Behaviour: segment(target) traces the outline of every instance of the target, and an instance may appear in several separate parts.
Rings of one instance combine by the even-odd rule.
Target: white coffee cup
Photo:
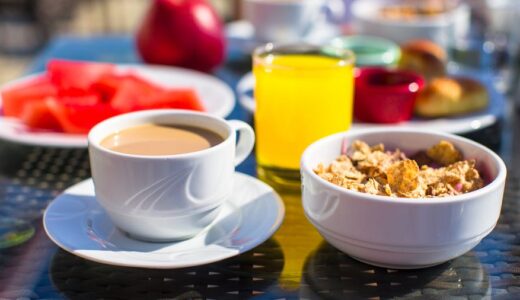
[[[251,23],[254,28],[255,35],[255,39],[261,42],[291,42],[300,40],[306,36],[311,30],[315,26],[319,23],[326,21],[326,14],[327,12],[338,18],[344,14],[345,10],[342,0],[244,0],[243,7],[243,15],[245,19]]]
[[[250,126],[241,121],[233,120],[229,121],[203,113],[180,110],[149,110],[121,115],[106,120],[96,125],[88,134],[89,151],[91,168],[97,201],[106,211],[117,227],[135,238],[150,241],[168,241],[185,239],[195,235],[205,228],[217,217],[220,208],[232,191],[234,168],[248,156],[254,145],[254,133]],[[118,131],[143,124],[179,125],[197,127],[209,130],[223,137],[222,142],[210,148],[190,153],[156,156],[126,154],[114,151],[101,146],[101,142],[109,135]],[[236,143],[236,131],[241,135]]]

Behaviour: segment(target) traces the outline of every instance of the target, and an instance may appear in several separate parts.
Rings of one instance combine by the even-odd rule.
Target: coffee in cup
[[[97,200],[117,227],[135,238],[150,241],[169,241],[185,239],[193,236],[204,229],[217,217],[221,207],[232,191],[234,168],[248,156],[254,145],[254,133],[250,126],[243,122],[234,120],[229,121],[203,113],[166,109],[135,112],[114,117],[101,122],[90,131],[88,137],[91,168]],[[161,142],[172,136],[176,137],[183,136],[189,147],[181,151],[163,148]],[[115,145],[119,136],[120,141],[127,138],[136,138],[138,147],[119,150]],[[236,142],[237,131],[241,134]]]
[[[152,156],[181,154],[199,151],[210,148],[224,141],[223,137],[212,131],[198,127],[184,126],[175,126],[163,124],[145,124],[127,128],[111,134],[101,141],[101,146],[116,152],[137,155],[150,155]]]

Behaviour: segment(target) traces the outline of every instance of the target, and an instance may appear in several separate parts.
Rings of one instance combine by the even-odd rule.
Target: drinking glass
[[[256,106],[254,118],[257,137],[256,150],[259,177],[276,186],[292,189],[299,189],[300,184],[299,165],[301,155],[308,145],[318,139],[334,133],[348,130],[352,122],[353,90],[353,75],[354,55],[349,50],[328,46],[319,46],[306,44],[276,45],[270,43],[256,49],[253,55],[253,71],[255,78],[255,96]]]

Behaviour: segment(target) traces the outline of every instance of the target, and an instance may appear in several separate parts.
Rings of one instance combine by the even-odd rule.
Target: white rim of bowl
[[[358,130],[353,132],[360,140],[364,134],[389,133],[421,133],[438,136],[440,138],[444,137],[452,139],[462,143],[465,143],[482,150],[491,157],[498,168],[498,173],[492,181],[483,187],[479,189],[465,194],[453,196],[425,198],[409,198],[374,195],[351,190],[341,187],[329,182],[315,174],[312,168],[307,163],[309,152],[319,144],[348,135],[351,132],[342,132],[325,137],[313,143],[304,151],[301,161],[301,169],[320,184],[339,192],[361,198],[365,201],[372,201],[401,204],[406,203],[424,205],[446,204],[446,203],[470,201],[475,198],[482,196],[498,188],[501,183],[505,181],[507,174],[507,169],[504,162],[496,153],[484,146],[466,138],[446,133],[442,133],[429,130],[402,128],[385,128],[381,129],[370,129]]]

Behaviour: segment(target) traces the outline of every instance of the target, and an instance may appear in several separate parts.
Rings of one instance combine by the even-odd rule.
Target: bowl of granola
[[[474,247],[493,230],[500,214],[506,176],[506,167],[501,158],[492,151],[481,145],[470,140],[450,134],[405,128],[384,128],[353,131],[331,135],[315,142],[306,149],[301,160],[302,190],[302,203],[306,217],[327,241],[338,249],[356,259],[373,265],[398,269],[409,269],[433,266],[462,255]]]

